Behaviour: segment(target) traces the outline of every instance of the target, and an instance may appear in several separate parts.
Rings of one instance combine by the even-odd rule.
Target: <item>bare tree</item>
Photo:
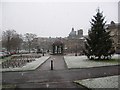
[[[7,50],[7,51],[11,52],[11,50],[14,50],[15,51],[20,48],[20,46],[22,42],[22,40],[21,35],[17,34],[15,30],[5,30],[7,31],[3,31],[2,38],[2,47],[6,48]]]
[[[11,45],[12,45],[11,49],[17,51],[18,53],[21,47],[22,41],[23,43],[22,37],[23,36],[16,33],[11,40]]]
[[[26,42],[28,46],[29,52],[30,54],[31,49],[32,49],[34,37],[35,38],[38,36],[36,34],[28,33],[27,33],[23,36],[25,36],[25,42]]]
[[[7,31],[3,31],[2,40],[2,46],[6,48],[8,52],[9,51],[11,50],[11,45],[12,47],[10,40],[11,42],[12,37],[13,39],[13,34],[17,31],[13,30],[5,30]]]

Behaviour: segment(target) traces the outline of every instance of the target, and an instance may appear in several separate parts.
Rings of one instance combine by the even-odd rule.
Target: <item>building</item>
[[[75,32],[73,27],[72,30],[69,35],[69,36],[67,37],[71,39],[76,38],[76,30]]]
[[[113,21],[111,21],[111,23],[106,25],[107,30],[110,31],[110,34],[113,41],[113,46],[115,49],[116,53],[120,53],[120,23],[116,23]]]
[[[82,54],[82,50],[84,49],[84,42],[85,40],[83,34],[83,30],[82,29],[75,31],[73,27],[68,37],[66,38],[68,39],[64,39],[65,47],[65,48],[66,53],[77,53]]]
[[[83,30],[82,29],[75,31],[73,27],[71,31],[69,34],[68,38],[71,39],[78,39],[82,37],[83,37]]]
[[[64,40],[65,48],[65,52],[68,53],[77,53],[82,54],[82,50],[84,49],[84,38],[79,38],[81,39],[77,38],[73,38],[75,39],[66,39]]]
[[[64,44],[61,39],[57,40],[52,44],[52,53],[53,55],[58,54],[64,54]]]
[[[41,51],[45,50],[43,51],[48,51],[49,50],[52,54],[53,50],[53,45],[55,44],[56,46],[54,47],[59,47],[59,45],[56,44],[57,41],[62,42],[63,46],[64,53],[77,53],[82,54],[82,50],[84,47],[84,40],[85,40],[83,36],[83,30],[81,29],[77,31],[77,34],[76,31],[75,32],[73,27],[72,30],[69,35],[68,37],[64,38],[50,38],[52,37],[47,38],[43,37],[39,37],[35,39],[34,38],[34,43],[36,43],[36,49],[40,49]],[[56,48],[54,49],[57,50]],[[56,52],[58,51],[53,51]],[[61,48],[57,48],[59,49]]]

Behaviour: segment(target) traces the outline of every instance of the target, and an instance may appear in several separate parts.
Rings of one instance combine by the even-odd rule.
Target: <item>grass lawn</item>
[[[13,57],[11,56],[7,57],[6,57],[2,59],[1,57],[0,59],[0,64],[5,61],[9,60]]]
[[[69,69],[74,68],[85,68],[96,67],[105,66],[116,65],[120,65],[120,58],[119,60],[118,56],[114,55],[116,56],[113,56],[111,60],[87,60],[89,59],[85,56],[64,56],[64,59],[67,65],[67,66]]]
[[[94,90],[95,90],[95,88],[113,88],[118,88],[119,85],[117,84],[119,84],[118,79],[120,76],[120,75],[116,75],[114,76],[102,77],[98,78],[94,78],[79,80],[73,82],[76,83],[90,89],[93,89],[94,88]]]
[[[6,90],[15,90],[16,89],[16,85],[10,84],[5,84],[4,86],[4,84],[0,86],[3,90],[5,89]]]
[[[36,58],[35,61],[33,61],[29,63],[28,62],[25,66],[12,68],[13,67],[9,68],[6,68],[0,69],[0,71],[22,71],[35,70],[37,68],[43,63],[47,60],[49,60],[47,59],[51,56],[43,56],[45,57]]]

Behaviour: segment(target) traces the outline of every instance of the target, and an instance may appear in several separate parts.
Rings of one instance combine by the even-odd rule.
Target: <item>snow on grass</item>
[[[37,68],[49,58],[49,56],[46,56],[42,57],[35,59],[36,60],[29,63],[28,62],[25,66],[21,67],[11,68],[13,67],[9,68],[5,68],[1,70],[4,71],[20,71],[31,70],[35,70]]]
[[[88,88],[118,88],[118,78],[120,78],[120,75],[116,75],[118,76],[111,76],[98,78],[86,79],[74,81],[76,83],[84,86]]]
[[[6,57],[2,59],[1,57],[0,60],[0,64],[2,64],[2,62],[6,61],[12,58],[12,56],[8,56],[10,57]]]
[[[96,61],[98,60],[94,61],[96,60],[88,60],[86,56],[64,56],[64,58],[68,68],[86,68],[93,67],[106,66],[113,65],[117,65],[120,63],[118,61],[118,55],[115,55],[111,58],[113,59],[117,59],[117,60],[102,60]]]
[[[0,85],[0,88],[1,90],[4,89],[2,90],[7,89],[15,90],[16,86],[17,85],[12,84],[9,84],[5,85]]]
[[[120,54],[114,54],[112,57],[112,59],[120,59]]]

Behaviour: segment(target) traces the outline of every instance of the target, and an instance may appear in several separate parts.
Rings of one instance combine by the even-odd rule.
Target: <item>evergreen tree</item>
[[[105,27],[106,21],[104,21],[105,17],[103,17],[102,11],[101,13],[99,9],[98,8],[96,15],[92,17],[94,18],[92,19],[91,20],[91,28],[88,35],[88,39],[87,37],[86,40],[85,46],[86,50],[84,50],[85,56],[86,54],[88,58],[91,59],[110,59],[111,57],[112,40],[111,39],[110,32],[106,31]]]

